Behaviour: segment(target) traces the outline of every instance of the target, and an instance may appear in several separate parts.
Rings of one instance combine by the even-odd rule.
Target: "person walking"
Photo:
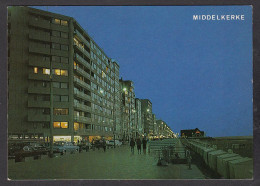
[[[137,144],[138,155],[140,153],[141,155],[141,146],[142,142],[141,141],[139,137],[136,142]]]
[[[147,142],[145,138],[144,137],[142,141],[143,145],[143,151],[145,155],[146,152],[146,146]]]
[[[102,143],[104,151],[105,153],[106,149],[106,142],[104,138],[102,142]]]
[[[132,137],[130,143],[131,151],[134,155],[134,150],[135,142],[133,138]]]

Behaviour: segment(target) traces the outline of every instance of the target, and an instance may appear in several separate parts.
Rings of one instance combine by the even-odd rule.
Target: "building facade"
[[[65,140],[72,141],[84,138],[111,137],[120,131],[119,110],[118,104],[120,95],[119,90],[119,66],[116,62],[111,60],[95,42],[81,27],[73,18],[27,7],[9,7],[8,12],[8,93],[9,98],[8,105],[8,131],[9,135],[25,138],[49,138],[50,134],[54,136],[54,140]]]
[[[148,138],[153,135],[153,125],[152,108],[152,104],[150,100],[146,99],[141,99],[141,106],[142,114],[144,125],[144,136],[148,137]]]
[[[144,133],[144,125],[142,116],[141,103],[140,99],[136,98],[135,100],[135,104],[136,116],[135,114],[136,120],[136,124],[137,128],[138,136],[143,137]]]
[[[137,134],[136,117],[135,103],[135,99],[134,86],[132,81],[128,80],[123,80],[122,77],[119,81],[121,86],[121,95],[122,103],[121,101],[122,107],[122,113],[123,133],[123,140],[127,140],[127,141],[131,138],[136,138]]]
[[[109,57],[77,22],[74,18],[49,12],[27,7],[8,7],[8,135],[12,138],[27,138],[42,139],[48,142],[53,135],[54,141],[70,141],[87,140],[91,141],[96,138],[119,139],[127,140],[141,136],[153,136],[156,132],[160,133],[161,128],[156,129],[155,124],[155,116],[152,115],[152,103],[147,99],[135,99],[134,85],[132,81],[119,80],[119,73],[120,67],[118,63]]]

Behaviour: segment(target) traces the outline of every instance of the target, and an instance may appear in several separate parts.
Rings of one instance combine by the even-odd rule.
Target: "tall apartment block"
[[[9,136],[16,136],[20,138],[35,138],[48,139],[52,126],[53,132],[54,140],[66,140],[70,141],[77,140],[84,138],[106,137],[111,138],[115,135],[116,139],[120,137],[120,131],[123,130],[120,126],[121,121],[120,112],[120,98],[121,94],[119,82],[119,65],[113,60],[106,55],[103,51],[80,25],[73,18],[49,12],[26,7],[10,7],[8,10],[8,130]]]
[[[140,99],[136,98],[135,99],[135,110],[136,110],[135,114],[137,115],[135,115],[136,121],[135,119],[137,129],[138,135],[143,137],[144,133],[144,125],[143,120],[141,107],[141,103]]]
[[[128,140],[131,138],[135,138],[139,135],[138,134],[137,128],[135,120],[136,115],[135,104],[135,99],[134,86],[132,81],[128,80],[123,80],[122,77],[119,81],[121,85],[122,97],[122,113],[123,133],[123,138],[124,140]]]
[[[156,120],[156,121],[158,128],[158,134],[159,132],[158,136],[161,137],[174,137],[174,134],[170,128],[165,121],[161,120]]]
[[[147,137],[153,136],[153,123],[152,119],[153,121],[152,114],[152,104],[150,100],[148,99],[141,99],[141,105],[142,115],[144,119],[143,118],[144,126],[144,135]]]

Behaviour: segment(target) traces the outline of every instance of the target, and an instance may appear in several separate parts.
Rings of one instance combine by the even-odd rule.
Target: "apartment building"
[[[90,139],[104,137],[111,138],[114,136],[118,138],[120,137],[121,128],[120,105],[119,64],[115,61],[108,57],[92,38],[88,34],[77,22],[74,18],[49,12],[27,7],[8,7],[8,132],[9,136],[19,138],[36,138],[48,140],[50,135],[54,135],[54,140],[60,140],[75,141],[85,139]]]
[[[143,137],[144,133],[144,124],[143,120],[141,107],[141,103],[140,99],[136,98],[135,99],[135,108],[136,112],[135,115],[136,121],[135,119],[137,130],[138,136]]]
[[[144,135],[147,137],[153,136],[153,123],[152,119],[153,121],[152,114],[152,104],[150,100],[148,99],[140,99],[141,101],[141,108],[142,114],[144,125]]]
[[[135,120],[136,120],[135,99],[134,86],[132,81],[128,80],[123,80],[122,77],[119,81],[121,86],[121,95],[122,103],[121,101],[122,107],[122,113],[121,111],[122,116],[123,134],[123,138],[124,140],[128,140],[131,138],[136,138],[137,136],[137,128]]]

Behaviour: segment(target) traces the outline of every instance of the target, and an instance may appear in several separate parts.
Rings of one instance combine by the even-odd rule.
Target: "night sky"
[[[125,80],[132,80],[134,84],[136,97],[143,99],[149,99],[153,105],[153,111],[158,119],[164,120],[174,132],[178,132],[182,129],[191,129],[198,128],[205,131],[207,136],[231,136],[252,135],[253,117],[252,106],[252,6],[207,6],[201,7],[167,6],[139,7],[135,6],[99,7],[92,6],[86,7],[55,7],[47,6],[37,8],[69,16],[74,17],[111,59],[116,59],[120,66],[120,76]],[[245,14],[245,21],[192,21],[193,14]]]

